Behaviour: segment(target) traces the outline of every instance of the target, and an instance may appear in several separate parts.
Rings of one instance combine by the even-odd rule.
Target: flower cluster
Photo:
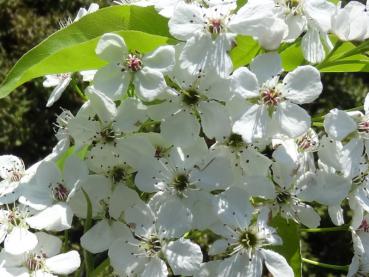
[[[341,41],[364,40],[369,37],[369,17],[366,6],[354,1],[344,7],[336,6],[325,0],[250,0],[240,8],[233,0],[161,1],[138,1],[131,4],[155,7],[160,14],[169,18],[168,24],[171,35],[181,42],[176,45],[165,45],[145,54],[128,47],[124,38],[114,33],[106,33],[98,40],[95,53],[106,65],[96,71],[82,72],[83,80],[90,82],[84,93],[86,100],[76,115],[65,109],[58,117],[56,123],[58,143],[49,156],[27,169],[20,158],[10,155],[0,156],[0,236],[3,247],[0,253],[0,276],[53,276],[70,274],[80,267],[79,248],[74,248],[54,234],[76,227],[78,222],[86,224],[79,241],[83,251],[108,256],[110,264],[118,276],[262,276],[263,266],[274,276],[295,276],[285,257],[273,250],[275,245],[283,245],[283,240],[271,223],[276,215],[312,229],[320,226],[320,217],[310,203],[317,203],[327,207],[333,224],[344,225],[342,202],[347,200],[353,213],[351,228],[355,253],[347,276],[366,275],[369,271],[369,182],[368,176],[369,130],[369,96],[364,103],[365,113],[332,109],[314,130],[311,117],[305,108],[321,95],[323,88],[319,70],[312,65],[322,62],[333,47],[328,34],[335,34]],[[246,67],[234,68],[229,52],[234,47],[237,34],[251,36],[265,49]],[[282,43],[291,43],[301,38],[301,48],[307,63],[285,73],[277,50]],[[44,86],[55,86],[47,105],[52,106],[76,74],[47,75]],[[213,238],[206,248],[200,246],[192,236],[194,232],[206,233]],[[76,20],[99,9],[95,4],[88,10],[81,10]]]

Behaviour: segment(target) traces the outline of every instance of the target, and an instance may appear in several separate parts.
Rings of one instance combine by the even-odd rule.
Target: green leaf
[[[144,53],[152,50],[161,45],[176,42],[171,37],[169,33],[167,24],[168,20],[157,13],[153,7],[119,6],[113,6],[98,11],[82,18],[78,21],[55,33],[24,55],[16,64],[3,82],[0,88],[0,98],[4,97],[17,87],[34,78],[50,74],[100,68],[105,63],[96,56],[94,52],[96,44],[100,36],[108,32],[116,32],[124,37],[129,47]]]
[[[280,54],[282,61],[282,67],[283,67],[285,71],[291,71],[295,69],[297,67],[305,63],[305,60],[302,52],[301,45],[301,40],[297,40],[296,42],[290,45],[285,45],[285,47],[281,46],[282,50],[280,50]]]
[[[237,11],[246,4],[248,0],[237,0],[236,5],[237,5],[236,10]]]
[[[273,246],[272,249],[277,252],[284,256],[289,264],[292,268],[296,277],[302,277],[301,255],[300,242],[300,238],[299,225],[292,221],[287,221],[283,218],[279,216],[272,219],[271,224],[277,231],[283,242],[283,245],[277,246]]]
[[[244,66],[250,63],[251,61],[261,50],[259,43],[249,36],[242,36],[240,35],[236,37],[236,47],[233,48],[230,53],[231,58],[233,63],[234,69],[236,69],[242,66]]]
[[[327,59],[317,66],[321,72],[369,72],[369,58],[366,53],[369,49],[369,42],[365,41],[357,46],[351,42],[344,42],[340,44],[336,44],[340,47],[335,47],[334,52],[330,54]],[[337,43],[338,39],[331,35],[331,40]]]

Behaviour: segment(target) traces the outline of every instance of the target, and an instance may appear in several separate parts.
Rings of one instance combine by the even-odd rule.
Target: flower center
[[[133,54],[129,54],[126,60],[126,64],[129,70],[133,71],[131,72],[136,72],[140,70],[141,70],[142,66],[142,60],[140,59],[138,55]]]
[[[174,179],[172,183],[173,188],[178,192],[182,192],[186,190],[190,184],[188,177],[186,174],[178,174]]]
[[[231,147],[234,148],[240,148],[244,146],[245,145],[241,135],[233,133],[232,133],[227,140],[226,144]]]
[[[281,93],[274,87],[272,88],[265,88],[261,90],[261,99],[264,104],[271,106],[275,106],[281,102],[282,100]]]
[[[34,254],[30,254],[26,260],[26,267],[31,271],[37,271],[42,269],[45,265],[45,260],[46,256],[44,253],[36,254],[32,253]]]
[[[318,141],[313,138],[315,137],[312,137],[312,134],[306,133],[306,134],[299,138],[297,140],[298,149],[301,151],[317,151]]]
[[[125,180],[126,174],[126,172],[124,168],[120,166],[116,166],[109,172],[110,174],[110,176],[114,184],[119,183]]]
[[[220,34],[220,33],[223,29],[223,23],[221,19],[209,19],[208,24],[208,30],[212,35],[216,35]]]
[[[53,196],[55,200],[65,202],[67,199],[69,194],[69,190],[62,184],[61,183],[57,183],[56,186],[53,187],[52,192]]]
[[[360,133],[367,134],[368,136],[369,132],[369,121],[367,117],[363,117],[365,118],[358,124],[358,130]]]
[[[359,227],[359,230],[369,233],[369,224],[367,220],[365,219],[364,219]]]
[[[102,141],[107,142],[105,143],[110,143],[114,141],[116,136],[115,137],[115,133],[114,130],[110,127],[108,127],[104,129],[100,132],[100,135],[102,139]]]
[[[281,191],[283,192],[279,192],[276,198],[277,203],[280,204],[284,204],[288,202],[291,198],[291,194],[290,193],[286,191]]]
[[[185,91],[182,92],[182,100],[186,105],[190,106],[198,104],[201,98],[201,96],[196,90],[192,89]]]
[[[251,230],[244,230],[240,235],[238,241],[240,245],[247,249],[252,249],[259,245],[259,240],[257,234]]]
[[[287,0],[286,3],[286,4],[290,9],[297,8],[299,6],[300,2],[300,0]]]
[[[20,226],[23,221],[24,217],[16,210],[13,210],[9,212],[7,219],[9,224],[13,225],[14,226]]]
[[[160,241],[158,237],[154,235],[152,235],[147,239],[142,241],[141,243],[141,247],[145,250],[147,255],[150,256],[155,256],[160,252],[162,247]]]
[[[10,179],[13,182],[19,182],[24,175],[24,173],[18,170],[14,170],[11,172]]]

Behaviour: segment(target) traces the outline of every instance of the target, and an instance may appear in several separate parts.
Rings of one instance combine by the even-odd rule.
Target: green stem
[[[330,264],[322,263],[315,261],[304,258],[302,258],[302,261],[308,264],[309,264],[324,268],[332,269],[340,271],[348,272],[349,268],[349,266],[347,265],[343,266],[335,265]]]
[[[324,127],[324,123],[320,122],[314,122],[311,124],[315,127]]]
[[[315,67],[318,69],[323,68],[326,64],[327,62],[333,55],[336,51],[343,43],[343,42],[339,40],[340,41],[337,41],[333,49],[328,54],[322,62]]]
[[[346,110],[344,111],[348,112],[355,111],[359,111],[364,109],[364,106],[362,106],[364,105],[360,106]]]
[[[100,264],[99,264],[91,274],[91,277],[97,277],[106,276],[105,274],[107,269],[109,269],[110,263],[110,262],[109,258],[107,258]]]
[[[319,228],[318,228],[300,229],[301,232],[316,233],[330,232],[347,231],[349,230],[349,226],[339,226],[337,227]]]
[[[83,188],[82,191],[86,200],[87,204],[87,214],[84,226],[84,233],[85,233],[91,228],[92,222],[92,204],[90,199],[88,195]],[[92,272],[93,268],[92,256],[91,255],[87,250],[83,250],[84,262],[85,269],[86,273],[85,277],[89,277],[91,276],[90,273]]]
[[[323,119],[324,121],[325,115],[321,115],[319,116],[314,117],[313,116],[312,121],[318,123],[322,121]],[[364,108],[363,104],[362,106],[355,107],[350,109],[344,110],[345,112],[358,111],[363,110]]]
[[[63,252],[67,252],[68,248],[68,244],[69,236],[68,230],[65,230],[64,232],[64,236],[63,240],[64,239],[62,248],[63,250]]]
[[[89,100],[88,99],[84,94],[82,91],[79,87],[75,79],[76,78],[72,78],[71,85],[72,83],[73,88],[74,88],[76,93],[85,101]]]

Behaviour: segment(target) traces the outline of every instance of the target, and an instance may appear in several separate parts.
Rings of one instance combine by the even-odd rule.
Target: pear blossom
[[[345,41],[363,41],[369,37],[369,16],[367,6],[363,4],[358,1],[350,1],[342,8],[340,2],[338,5],[334,14],[332,18],[332,32],[338,36],[340,40]]]
[[[133,234],[127,233],[113,243],[108,252],[113,268],[118,272],[120,276],[128,275],[157,276],[168,276],[168,269],[166,264],[162,258],[166,259],[171,268],[172,272],[176,275],[193,275],[200,267],[202,260],[202,254],[199,246],[187,239],[182,238],[174,241],[166,241],[166,237],[163,232],[159,232],[160,224],[156,220],[153,211],[147,206],[140,204],[127,209],[125,215],[125,219],[132,230]]]
[[[255,223],[251,224],[251,214],[240,208],[246,206],[245,202],[242,203],[242,196],[246,194],[227,193],[228,202],[217,201],[217,206],[222,205],[226,208],[225,212],[220,218],[225,223],[223,229],[218,233],[223,237],[224,243],[218,243],[217,249],[217,253],[227,253],[225,260],[215,260],[211,266],[212,268],[216,269],[217,274],[221,276],[262,276],[263,268],[263,262],[273,276],[294,276],[293,271],[283,256],[273,251],[263,248],[269,246],[282,244],[282,240],[277,234],[275,229],[266,225],[264,216],[261,216]],[[211,276],[204,272],[204,276]]]
[[[43,161],[38,168],[36,174],[36,180],[24,187],[22,195],[18,201],[38,211],[38,213],[27,219],[27,223],[33,228],[47,230],[60,231],[71,228],[73,213],[68,203],[71,197],[87,177],[88,171],[86,164],[75,155],[71,155],[65,162],[63,173],[61,173],[54,163],[50,161]]]
[[[62,242],[59,238],[42,232],[35,233],[38,242],[34,248],[22,254],[14,255],[9,254],[4,251],[0,252],[0,261],[1,259],[0,273],[2,276],[13,277],[19,276],[26,277],[47,276],[51,277],[71,274],[79,268],[81,261],[78,252],[74,250],[60,254],[61,250]]]
[[[36,246],[37,242],[37,237],[29,230],[30,228],[28,224],[26,219],[30,217],[30,212],[25,208],[17,207],[15,208],[6,210],[2,209],[0,211],[0,239],[1,243],[4,242],[4,251],[13,255],[19,255],[31,250]]]
[[[36,172],[40,163],[40,162],[35,163],[26,170],[23,160],[13,155],[1,155],[0,158],[0,204],[3,205],[13,203],[22,195],[22,191],[23,187],[27,185],[27,183],[32,181],[35,177]]]
[[[101,59],[105,60],[110,64],[98,70],[94,78],[93,83],[94,87],[105,94],[113,100],[118,100],[125,95],[130,84],[133,83],[137,94],[140,98],[146,101],[152,101],[160,97],[166,88],[166,84],[163,76],[172,69],[174,65],[174,58],[175,52],[173,46],[163,46],[150,53],[144,54],[129,51],[123,38],[115,34],[109,33],[103,35],[99,41],[96,49],[96,53]]]
[[[301,66],[286,75],[281,82],[280,75],[282,73],[281,60],[278,54],[274,53],[268,53],[256,57],[250,65],[250,70],[246,68],[240,68],[235,71],[232,76],[232,88],[234,95],[234,102],[229,101],[230,109],[234,106],[239,107],[240,103],[244,103],[243,113],[239,119],[233,124],[233,132],[241,135],[245,141],[251,143],[258,139],[269,137],[278,134],[283,134],[292,138],[296,138],[304,134],[309,129],[311,122],[310,116],[299,105],[312,102],[319,96],[322,91],[322,84],[320,80],[320,74],[318,70],[311,66]]]

